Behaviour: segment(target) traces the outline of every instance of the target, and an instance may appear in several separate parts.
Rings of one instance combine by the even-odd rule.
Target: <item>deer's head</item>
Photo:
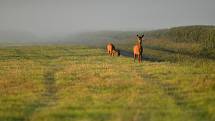
[[[144,34],[141,36],[140,37],[137,33],[137,39],[139,44],[142,44],[143,39],[144,35]]]

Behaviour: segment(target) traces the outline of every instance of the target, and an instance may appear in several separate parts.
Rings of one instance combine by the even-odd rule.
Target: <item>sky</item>
[[[0,30],[7,30],[26,31],[38,34],[67,34],[86,31],[113,30],[146,30],[173,27],[177,26],[194,25],[215,25],[215,0],[0,0]]]

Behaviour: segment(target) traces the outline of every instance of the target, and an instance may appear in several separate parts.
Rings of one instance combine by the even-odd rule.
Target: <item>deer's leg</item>
[[[111,51],[109,51],[109,55],[111,55]]]
[[[138,55],[138,60],[140,64],[141,61],[141,55]]]
[[[134,52],[134,63],[136,59],[136,54]]]
[[[142,55],[140,53],[140,63],[142,60]]]

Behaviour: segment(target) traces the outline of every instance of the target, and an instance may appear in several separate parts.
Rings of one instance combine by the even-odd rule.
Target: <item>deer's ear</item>
[[[141,36],[144,37],[144,34]]]

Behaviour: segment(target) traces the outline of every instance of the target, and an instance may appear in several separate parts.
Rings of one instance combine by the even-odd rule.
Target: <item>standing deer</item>
[[[139,63],[142,61],[142,54],[143,50],[142,43],[144,35],[141,36],[137,35],[137,40],[138,40],[136,44],[133,48],[134,60],[135,62],[136,58],[137,55]]]

